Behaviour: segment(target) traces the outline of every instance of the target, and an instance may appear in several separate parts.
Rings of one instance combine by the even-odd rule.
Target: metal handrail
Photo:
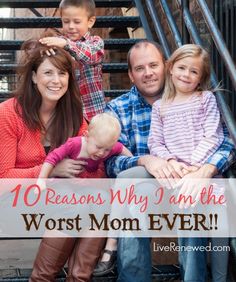
[[[234,142],[236,145],[236,124],[234,118],[230,109],[224,98],[223,92],[217,91],[216,94],[216,98],[223,118]],[[177,2],[182,9],[185,24],[194,43],[202,46],[204,45],[198,32],[197,28],[189,10],[185,4],[182,8],[180,1],[177,0]],[[171,11],[168,5],[166,0],[160,0],[160,3],[165,14],[171,31],[173,35],[175,42],[178,47],[182,46],[182,38],[178,28]],[[211,68],[211,83],[215,88],[219,83],[212,67]],[[151,18],[157,18],[157,15],[153,16],[153,14],[156,14],[156,10],[155,13],[153,7],[149,2],[151,1],[146,0],[148,9],[150,14]],[[158,21],[157,22],[153,20],[153,23],[156,31],[159,30]],[[159,39],[163,38],[163,34],[158,34]],[[150,12],[151,7],[152,9],[152,15]],[[164,46],[166,49],[166,44]]]
[[[224,95],[221,91],[216,91],[216,97],[222,116],[224,120],[235,145],[236,145],[236,125],[235,120],[231,111],[228,105],[225,100]],[[183,10],[185,23],[194,42],[199,45],[203,46],[203,43],[199,34],[198,33],[197,28],[194,22],[190,12],[188,8],[184,5]],[[219,85],[219,81],[218,81],[215,73],[212,67],[211,68],[211,82],[214,88],[218,85]],[[180,6],[182,4],[177,0]]]
[[[216,96],[221,113],[224,120],[232,138],[236,145],[236,126],[234,118],[230,109],[228,105],[225,100],[223,92],[217,91]],[[164,36],[163,37],[164,33],[159,20],[152,1],[146,0],[146,4],[150,15],[153,21],[154,28],[161,43],[163,47],[165,55],[168,58],[170,54],[169,47],[167,42]],[[182,9],[183,13],[184,21],[194,43],[202,46],[204,45],[199,34],[190,12],[186,5],[183,5]],[[182,38],[179,31],[173,16],[166,0],[160,0],[160,4],[162,5],[162,8],[165,13],[176,44],[178,47],[182,46]],[[211,82],[214,88],[215,87],[220,84],[212,67],[211,66]],[[226,65],[227,69],[232,68],[231,73],[231,78],[234,83],[235,75],[236,71],[232,66],[231,62]],[[141,13],[139,13],[143,15],[143,8],[140,3],[140,1],[135,1],[136,6]],[[221,56],[228,60],[229,58],[231,59],[229,54],[226,53]],[[177,1],[181,8],[182,3],[178,0]],[[203,3],[203,0],[199,0],[200,2]],[[204,6],[205,12],[206,10]]]
[[[142,26],[145,32],[146,36],[148,40],[153,40],[153,36],[149,25],[144,11],[143,6],[140,0],[134,0],[135,4],[136,7],[139,13],[140,21],[141,19]]]
[[[177,45],[179,47],[183,45],[182,42],[181,34],[180,33],[173,16],[172,15],[171,11],[166,1],[164,0],[160,0],[160,5],[161,3],[162,8],[165,13],[171,29],[173,37],[174,37],[175,42]]]
[[[220,53],[221,57],[223,60],[227,69],[228,73],[229,74],[233,85],[236,91],[236,69],[234,65],[234,63],[231,57],[226,45],[221,33],[209,9],[205,0],[197,0],[197,2],[200,8],[206,22],[208,26],[209,31],[211,34],[219,53]]]
[[[166,38],[165,34],[160,21],[156,12],[155,13],[155,8],[154,4],[152,0],[146,0],[146,4],[150,15],[153,21],[154,27],[154,28],[159,39],[161,46],[162,44],[164,54],[167,59],[171,54],[171,52],[167,41]]]

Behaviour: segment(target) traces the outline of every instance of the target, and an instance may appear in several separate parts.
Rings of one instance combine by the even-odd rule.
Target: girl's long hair
[[[25,52],[25,56],[21,61],[21,65],[18,71],[18,86],[15,92],[16,104],[15,108],[17,112],[23,120],[26,125],[29,129],[34,131],[39,130],[43,133],[49,133],[50,137],[51,148],[57,147],[65,142],[70,137],[77,135],[83,120],[82,104],[75,76],[74,65],[70,55],[64,50],[58,47],[54,48],[55,55],[48,56],[45,51],[49,48],[40,44],[38,41],[30,40],[23,45]],[[68,88],[66,92],[57,103],[54,113],[50,121],[50,126],[46,129],[40,118],[40,108],[42,101],[42,96],[38,90],[37,85],[32,82],[32,77],[33,72],[37,72],[38,67],[43,63],[45,59],[48,59],[56,68],[69,74]]]
[[[165,86],[163,96],[162,95],[163,102],[167,102],[173,100],[176,94],[175,88],[173,83],[172,80],[171,73],[170,73],[173,66],[176,62],[182,59],[189,57],[199,58],[200,61],[201,59],[202,65],[202,70],[201,68],[202,73],[201,77],[200,82],[196,90],[196,91],[200,91],[209,90],[210,88],[210,71],[211,73],[210,58],[208,52],[200,46],[199,45],[191,44],[187,44],[182,46],[175,51],[173,53],[169,59],[166,64],[166,75]]]

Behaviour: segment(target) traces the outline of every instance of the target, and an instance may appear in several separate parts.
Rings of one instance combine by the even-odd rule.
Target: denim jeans
[[[118,277],[117,282],[151,282],[152,260],[151,253],[150,238],[119,238],[118,241],[117,255],[117,259]],[[141,178],[152,177],[145,169],[144,167],[133,167],[122,172],[118,174],[117,178]]]
[[[151,282],[151,270],[152,262],[151,257],[150,238],[118,238],[117,262],[118,272],[118,277],[117,282]]]
[[[206,282],[207,280],[207,256],[206,252],[198,250],[193,251],[189,251],[185,250],[187,251],[180,251],[179,254],[179,260],[181,268],[181,276],[183,281],[186,282]],[[208,238],[180,238],[178,239],[180,247],[181,246],[185,246],[186,247],[188,246],[193,248],[199,246],[207,246]]]
[[[196,251],[179,251],[179,260],[181,267],[181,274],[183,282],[204,282],[208,281],[207,278],[207,251],[194,250]],[[227,251],[221,251],[219,252],[215,251],[211,251],[210,256],[211,254],[211,266],[212,282],[226,282],[227,278],[228,253]],[[179,246],[189,246],[193,247],[203,246],[207,246],[210,238],[179,238]],[[228,238],[212,238],[210,239],[212,247],[217,246],[228,246]]]

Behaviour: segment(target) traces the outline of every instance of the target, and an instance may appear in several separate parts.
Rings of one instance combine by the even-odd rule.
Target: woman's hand
[[[73,178],[77,175],[84,171],[84,166],[87,165],[87,162],[82,160],[64,159],[56,165],[50,175],[50,177],[56,177],[56,176],[64,178]]]

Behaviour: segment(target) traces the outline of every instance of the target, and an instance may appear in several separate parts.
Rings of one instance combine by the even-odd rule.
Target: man
[[[150,155],[147,144],[151,120],[151,116],[152,104],[161,97],[164,84],[165,63],[163,54],[158,44],[145,40],[137,43],[131,48],[128,54],[128,73],[131,80],[134,85],[129,92],[111,101],[106,107],[106,111],[112,113],[119,119],[122,129],[119,141],[125,145],[132,153],[134,157],[116,156],[109,159],[106,163],[107,174],[111,177],[134,178],[143,178],[153,176],[157,178],[180,178],[183,176],[175,171],[168,161]],[[151,263],[150,238],[120,238],[118,241],[118,282],[151,282]],[[218,151],[197,171],[189,173],[187,177],[198,178],[210,178],[228,167],[227,159],[229,158],[233,145],[226,135],[225,140]]]

